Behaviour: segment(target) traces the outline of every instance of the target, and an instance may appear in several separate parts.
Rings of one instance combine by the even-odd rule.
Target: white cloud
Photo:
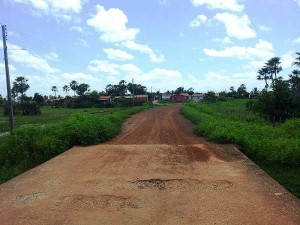
[[[119,75],[120,73],[118,69],[119,69],[119,65],[117,64],[111,63],[107,61],[99,60],[92,60],[88,66],[88,69],[93,72],[98,73],[100,73],[110,75]]]
[[[139,31],[138,29],[134,28],[128,28],[127,26],[128,20],[127,16],[123,12],[123,11],[117,8],[111,8],[107,10],[101,5],[96,5],[97,13],[91,17],[93,18],[87,20],[87,24],[92,27],[97,31],[101,33],[100,39],[105,42],[110,42],[114,43],[117,42],[121,42],[130,40],[134,40]]]
[[[120,68],[122,71],[132,74],[138,74],[142,72],[141,69],[136,66],[137,65],[131,64],[123,64],[125,65],[121,65]]]
[[[15,62],[19,63],[29,68],[31,68],[40,71],[44,73],[55,73],[60,72],[60,70],[56,68],[50,66],[47,61],[40,56],[31,54],[29,51],[25,50],[22,50],[18,51],[11,51],[10,54],[10,59]],[[8,45],[13,49],[23,49],[19,46],[11,44]],[[52,57],[55,57],[55,55],[53,55],[57,53],[52,53]]]
[[[75,31],[82,33],[83,32],[83,28],[79,26],[72,26],[70,29],[70,30]]]
[[[245,59],[254,59],[258,58],[259,59],[266,60],[272,57],[274,57],[274,49],[272,44],[266,41],[260,39],[258,43],[253,47],[235,46],[230,47],[226,48],[225,49],[220,51],[214,49],[210,49],[204,48],[204,53],[209,56],[216,57],[232,58]]]
[[[221,39],[219,38],[214,38],[213,41],[222,43],[223,44],[231,44],[232,42],[230,38],[229,37],[225,37]]]
[[[79,73],[64,73],[62,74],[64,79],[68,80],[70,81],[75,80],[80,83],[84,82],[86,83],[95,81],[95,79],[92,75],[83,73],[81,72],[77,72]]]
[[[16,67],[12,66],[14,65],[9,64],[9,71],[11,72],[15,72],[17,70]],[[0,64],[1,74],[3,72],[4,75],[5,71],[4,73],[5,70],[5,64],[1,63]]]
[[[110,48],[108,49],[103,49],[103,50],[107,55],[108,58],[114,60],[131,60],[135,57],[134,56],[130,54],[125,51],[118,49],[114,49]]]
[[[297,4],[298,2],[299,8],[300,6],[300,0],[294,0]]]
[[[291,42],[294,44],[300,44],[300,37],[297,38]],[[300,0],[299,0],[299,1],[300,1]]]
[[[164,56],[160,53],[159,52],[155,52],[147,45],[138,44],[133,41],[127,41],[122,43],[121,42],[121,46],[125,47],[131,50],[138,51],[138,52],[148,54],[149,58],[151,62],[164,62],[165,60]]]
[[[294,52],[290,51],[286,53],[281,57],[281,63],[282,61],[281,65],[283,69],[291,68],[293,63],[295,60]]]
[[[82,10],[83,4],[87,1],[85,0],[14,0],[15,2],[29,5],[32,9],[33,12],[37,15],[42,14],[40,13],[47,15],[52,15],[56,17],[61,18],[68,20],[72,19],[71,18],[69,14],[80,13]]]
[[[218,9],[227,10],[231,11],[240,12],[244,10],[244,6],[238,3],[241,1],[244,1],[242,0],[192,0],[192,4],[195,6],[199,6],[206,5],[210,9]]]
[[[259,28],[261,31],[265,31],[268,32],[272,31],[272,28],[269,27],[264,25],[260,25]]]
[[[247,15],[238,16],[230,13],[218,13],[214,18],[225,25],[227,35],[232,38],[236,38],[241,40],[251,38],[255,38],[256,36],[256,32],[251,27],[250,29],[251,22],[248,17]]]
[[[189,26],[192,27],[199,27],[203,24],[208,20],[206,16],[204,15],[198,15],[194,20],[190,22]]]

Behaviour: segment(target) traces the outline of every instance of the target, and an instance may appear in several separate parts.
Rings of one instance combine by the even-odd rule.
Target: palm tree
[[[56,93],[58,90],[57,86],[52,86],[51,91],[53,91],[55,95],[55,99],[56,97]]]
[[[271,58],[271,59],[267,61],[266,66],[269,70],[270,78],[272,80],[272,84],[274,84],[274,80],[277,80],[277,76],[278,74],[282,69],[283,68],[279,65],[281,64],[280,59],[279,57],[275,57]]]
[[[75,98],[75,93],[78,87],[78,85],[77,81],[73,80],[72,82],[71,80],[69,87],[70,85],[71,90],[75,91],[74,92],[74,96]]]
[[[294,92],[299,92],[300,90],[300,72],[299,70],[295,70],[288,76],[290,77],[289,82],[291,86],[292,90],[296,91]]]
[[[63,87],[63,91],[67,92],[66,93],[66,97],[67,95],[67,94],[70,89],[71,88],[67,85],[64,85]]]
[[[119,88],[120,95],[125,96],[126,92],[127,92],[127,88],[126,81],[125,80],[121,80],[119,83],[118,87],[119,86],[118,90]]]
[[[293,65],[295,65],[299,67],[300,67],[300,52],[296,52],[296,53],[298,56],[299,57],[295,58],[295,62],[294,60]]]
[[[265,82],[265,87],[266,89],[270,86],[268,84],[268,79],[270,79],[269,73],[269,69],[268,68],[264,66],[264,67],[259,70],[258,70],[257,74],[258,72],[257,79],[260,80],[264,80]]]

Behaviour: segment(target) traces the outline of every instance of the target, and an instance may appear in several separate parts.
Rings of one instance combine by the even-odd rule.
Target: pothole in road
[[[83,195],[79,194],[77,195],[65,196],[59,199],[59,205],[70,204],[75,205],[79,208],[139,208],[140,205],[140,201],[134,198],[111,195],[103,195],[99,196]]]
[[[233,186],[233,183],[229,181],[225,180],[206,180],[186,179],[150,179],[146,180],[138,180],[133,182],[129,182],[139,189],[148,189],[169,190],[178,190],[185,191],[198,189],[217,190],[222,190],[230,188]]]

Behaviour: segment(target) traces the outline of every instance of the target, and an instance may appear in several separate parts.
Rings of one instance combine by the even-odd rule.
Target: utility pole
[[[134,106],[134,78],[132,78],[132,87],[133,91],[132,92],[133,106]]]
[[[6,74],[7,90],[8,105],[9,113],[9,126],[12,131],[14,128],[13,110],[12,98],[11,93],[11,89],[10,78],[8,60],[7,51],[6,38],[7,40],[6,29],[6,25],[2,25],[2,31],[3,43],[4,57]]]

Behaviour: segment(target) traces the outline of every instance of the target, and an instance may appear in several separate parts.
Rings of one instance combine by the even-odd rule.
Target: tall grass
[[[196,104],[191,103],[185,105],[181,112],[188,118],[197,125],[194,132],[198,135],[207,137],[210,140],[219,143],[232,143],[237,145],[245,154],[267,170],[275,178],[285,184],[289,183],[286,187],[300,198],[300,119],[287,120],[283,125],[275,125],[265,121],[253,114],[245,117],[237,118],[223,113],[217,110],[221,103],[215,104]],[[294,182],[289,178],[280,180],[283,176],[288,177],[283,172],[281,177],[277,171],[285,171],[287,174],[289,169],[296,174],[290,174]],[[244,103],[236,102],[237,108],[245,105]],[[229,109],[233,107],[225,103],[222,107]]]
[[[149,106],[139,106],[141,107],[130,108],[119,110],[113,113],[104,115],[98,114],[76,114],[61,122],[48,124],[42,126],[34,125],[29,125],[17,128],[8,136],[0,138],[0,183],[4,182],[9,179],[41,163],[46,161],[76,145],[90,145],[104,142],[116,136],[120,131],[123,121],[132,114],[145,110]]]

